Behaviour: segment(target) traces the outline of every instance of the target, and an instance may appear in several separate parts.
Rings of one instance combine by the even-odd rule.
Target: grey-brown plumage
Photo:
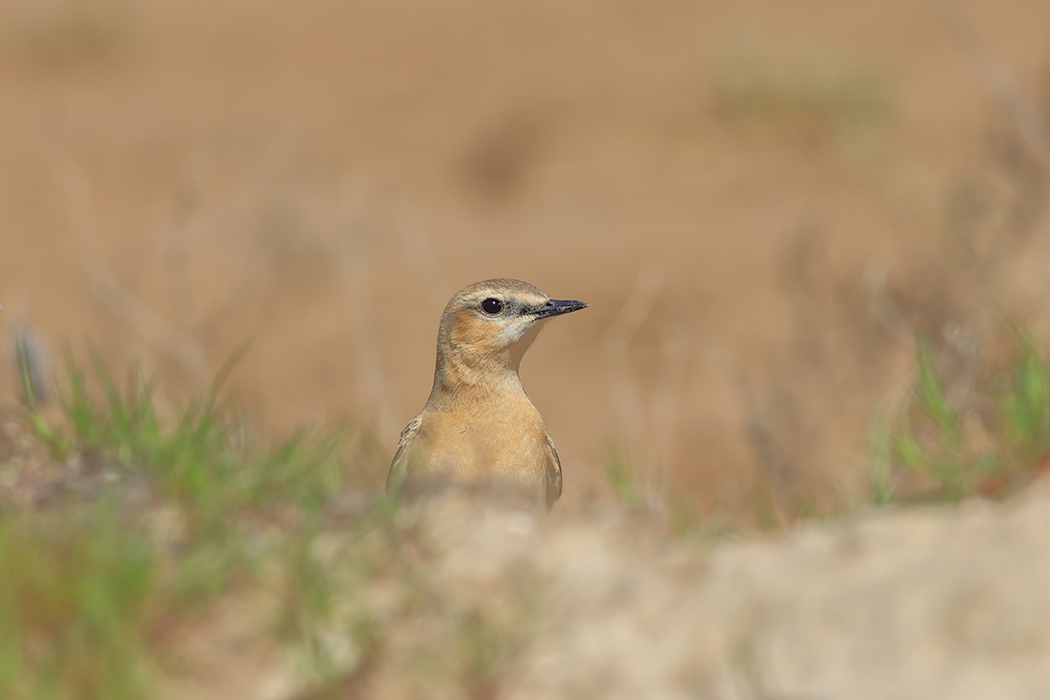
[[[519,378],[520,361],[547,319],[587,307],[583,302],[554,300],[532,285],[513,279],[491,279],[468,286],[456,294],[444,309],[438,334],[437,357],[433,387],[425,407],[404,429],[388,475],[387,491],[420,490],[430,485],[452,483],[509,489],[525,496],[528,500],[549,509],[562,493],[561,461],[541,416],[526,394]]]

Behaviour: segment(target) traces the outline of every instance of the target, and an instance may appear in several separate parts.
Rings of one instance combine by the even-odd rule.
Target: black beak
[[[549,299],[543,306],[531,312],[537,318],[545,318],[573,312],[588,307],[587,303],[579,301]]]

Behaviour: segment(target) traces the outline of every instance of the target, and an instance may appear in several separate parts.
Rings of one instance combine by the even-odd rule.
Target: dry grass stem
[[[382,436],[396,436],[400,428],[394,420],[387,387],[381,347],[371,315],[368,239],[367,226],[359,214],[359,197],[353,193],[346,197],[348,214],[342,226],[342,274],[347,302],[350,333],[356,351],[357,367],[357,382],[365,404],[375,411],[376,426]]]
[[[168,273],[172,303],[184,331],[196,338],[201,337],[201,320],[199,310],[194,300],[189,268],[189,248],[185,229],[201,205],[203,181],[211,165],[211,154],[198,149],[187,158],[183,168],[183,174],[172,214],[162,226],[160,234],[161,253]]]
[[[423,288],[427,299],[439,315],[443,311],[446,301],[452,294],[452,288],[447,282],[441,270],[437,253],[433,247],[419,219],[418,213],[406,202],[400,199],[394,199],[395,228],[399,242],[409,264]]]
[[[687,331],[682,324],[669,325],[661,330],[660,354],[655,381],[647,407],[637,378],[631,369],[627,355],[628,347],[650,315],[666,284],[666,272],[657,264],[640,269],[635,286],[620,312],[606,331],[601,342],[601,352],[615,412],[622,431],[631,447],[643,451],[646,505],[652,513],[663,513],[670,487],[670,469],[673,456],[679,406],[691,347]]]
[[[1021,91],[1009,70],[983,46],[973,28],[955,4],[949,0],[924,0],[941,22],[952,40],[965,55],[985,90],[996,103],[1027,146],[1046,171],[1050,174],[1050,130],[1045,120],[1036,107]]]
[[[177,361],[191,386],[198,389],[205,387],[211,376],[210,366],[203,348],[195,339],[173,327],[121,285],[103,259],[97,236],[89,182],[85,174],[71,161],[62,168],[59,179],[65,198],[70,225],[82,254],[82,264],[87,275],[93,295],[108,310],[126,323],[148,342]]]

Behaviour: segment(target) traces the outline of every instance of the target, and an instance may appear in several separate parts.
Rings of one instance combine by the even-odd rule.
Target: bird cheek
[[[491,330],[488,325],[475,319],[470,314],[456,318],[450,330],[450,337],[454,345],[464,347],[482,344],[491,336]]]

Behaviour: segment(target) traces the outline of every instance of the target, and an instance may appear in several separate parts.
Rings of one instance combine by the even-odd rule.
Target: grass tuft
[[[110,504],[97,504],[84,512],[73,514],[40,514],[0,520],[0,593],[0,647],[0,696],[7,698],[53,698],[57,700],[80,698],[142,698],[150,680],[147,647],[157,610],[153,605],[159,586],[159,560],[149,542],[136,530],[125,527]]]
[[[869,484],[872,500],[880,506],[913,501],[957,501],[970,496],[1004,497],[1019,490],[1050,469],[1050,369],[1030,334],[1011,328],[1005,356],[987,361],[977,383],[959,396],[950,398],[938,369],[935,353],[928,340],[917,341],[917,380],[909,401],[895,415],[874,419],[871,431]]]
[[[209,608],[233,594],[279,584],[286,593],[272,609],[259,610],[259,617],[274,619],[275,636],[294,646],[314,647],[331,611],[334,586],[362,561],[358,550],[347,546],[319,559],[318,542],[340,517],[333,503],[351,493],[358,472],[339,433],[298,435],[271,448],[247,440],[242,426],[217,399],[230,362],[209,391],[168,420],[159,413],[153,384],[136,369],[122,385],[116,381],[96,350],[89,351],[92,374],[84,373],[67,350],[68,381],[61,392],[63,419],[48,418],[31,404],[26,406],[26,425],[49,449],[50,490],[64,494],[63,499],[43,499],[39,509],[0,507],[0,690],[1,698],[149,698],[179,630],[206,623]],[[351,529],[370,530],[373,507],[364,502],[352,516]],[[356,630],[368,625],[355,617]],[[293,621],[279,630],[279,620]],[[351,638],[355,630],[338,630]]]

